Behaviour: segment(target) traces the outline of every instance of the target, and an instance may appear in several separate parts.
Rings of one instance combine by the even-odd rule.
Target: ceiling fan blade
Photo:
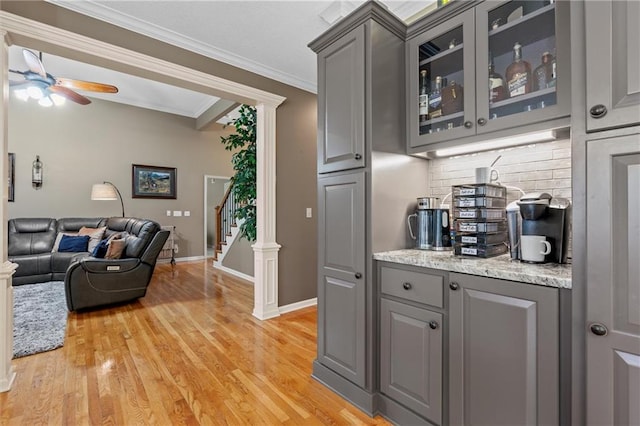
[[[62,86],[54,85],[49,87],[50,91],[66,98],[72,101],[82,105],[87,105],[91,103],[91,100],[82,95],[77,93],[70,89]]]
[[[71,89],[83,90],[88,91],[107,93],[118,93],[118,88],[115,86],[106,84],[72,79],[62,78],[56,78],[56,85]]]
[[[27,49],[23,49],[23,56],[28,67],[31,71],[38,74],[44,78],[47,78],[47,74],[41,61],[36,54],[31,51]]]

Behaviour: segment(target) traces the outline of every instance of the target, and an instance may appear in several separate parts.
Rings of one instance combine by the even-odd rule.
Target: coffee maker
[[[570,222],[570,209],[571,205],[569,200],[564,198],[554,198],[548,193],[541,192],[525,194],[517,203],[520,207],[521,223],[521,235],[534,235],[545,236],[551,247],[550,252],[544,256],[544,262],[563,263],[567,263],[567,251]]]

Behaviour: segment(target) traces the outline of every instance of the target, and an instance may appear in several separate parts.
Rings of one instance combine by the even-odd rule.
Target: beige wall
[[[204,174],[231,175],[230,154],[220,142],[220,136],[229,133],[229,129],[195,131],[193,119],[94,99],[89,107],[68,103],[62,108],[42,108],[34,102],[25,102],[11,98],[9,111],[9,151],[16,153],[15,188],[15,202],[8,203],[9,217],[71,217],[120,216],[121,210],[119,201],[91,201],[90,194],[92,184],[110,180],[118,187],[123,196],[126,216],[150,218],[164,225],[175,225],[177,242],[179,246],[178,258],[203,255],[204,235],[204,195],[203,178]],[[132,199],[131,169],[132,164],[156,165],[177,168],[177,199]],[[37,154],[44,165],[44,183],[41,189],[33,189],[31,185],[31,166]],[[191,217],[166,217],[166,210],[190,210]]]
[[[188,67],[280,95],[288,99],[277,109],[277,235],[276,239],[282,246],[279,259],[279,306],[316,297],[317,242],[316,197],[316,95],[223,63],[64,9],[43,1],[11,1],[3,0],[0,4],[0,9],[57,27]],[[64,52],[57,50],[53,54],[61,54],[103,66],[115,65],[88,57],[80,52]],[[163,77],[163,81],[176,84],[196,90],[201,90],[196,85],[179,82]],[[305,218],[305,207],[313,207],[314,217],[310,219]],[[119,70],[146,76],[138,70],[132,70],[117,64]],[[38,49],[47,49],[46,43],[39,46],[26,46]],[[246,100],[230,98],[232,100],[243,102]]]

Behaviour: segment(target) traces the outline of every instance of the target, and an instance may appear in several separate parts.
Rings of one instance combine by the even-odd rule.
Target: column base
[[[255,282],[254,293],[254,309],[252,313],[257,319],[264,320],[276,317],[280,315],[278,307],[278,252],[281,246],[276,243],[256,243],[252,246],[254,251],[254,278]]]

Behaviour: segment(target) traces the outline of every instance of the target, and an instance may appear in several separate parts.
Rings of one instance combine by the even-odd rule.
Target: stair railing
[[[216,256],[217,258],[217,253],[222,251],[222,245],[226,243],[227,237],[231,236],[231,227],[236,225],[236,221],[235,216],[238,205],[235,200],[235,196],[233,192],[233,183],[227,190],[224,195],[220,205],[215,207],[216,215],[216,231],[215,244]]]

